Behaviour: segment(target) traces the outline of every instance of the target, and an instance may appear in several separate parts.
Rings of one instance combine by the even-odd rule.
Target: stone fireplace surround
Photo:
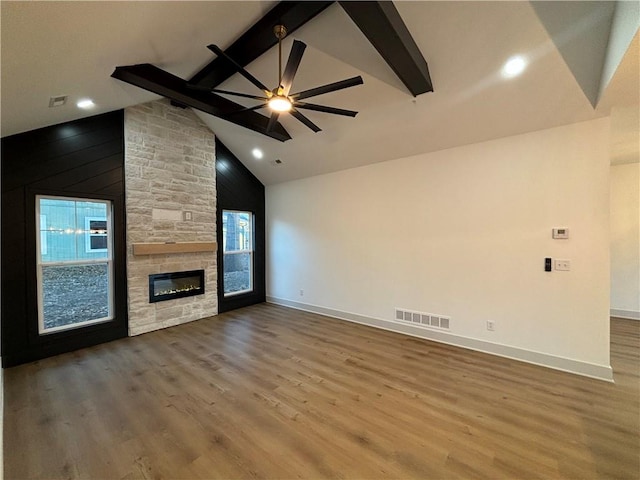
[[[125,188],[126,196],[128,311],[130,336],[185,323],[218,314],[216,252],[206,251],[199,252],[134,255],[133,244],[152,242],[216,242],[216,192],[214,135],[208,128],[191,110],[173,107],[166,99],[125,108]],[[149,304],[148,278],[150,274],[205,269],[205,294]]]

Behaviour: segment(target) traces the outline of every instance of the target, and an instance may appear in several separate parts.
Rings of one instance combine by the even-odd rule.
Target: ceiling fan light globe
[[[283,96],[274,96],[268,101],[268,105],[270,109],[278,112],[286,112],[291,110],[292,106],[291,101],[287,98]]]

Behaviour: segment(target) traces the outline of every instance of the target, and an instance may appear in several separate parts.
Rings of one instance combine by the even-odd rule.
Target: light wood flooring
[[[5,370],[4,479],[97,479],[308,478],[543,479],[640,478],[639,322],[612,319],[612,360],[616,384],[604,382],[272,305],[262,304],[181,326],[118,341]]]

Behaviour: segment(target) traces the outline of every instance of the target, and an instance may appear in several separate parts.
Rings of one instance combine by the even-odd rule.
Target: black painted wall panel
[[[9,165],[3,167],[3,185],[6,189],[17,188],[38,181],[47,179],[54,175],[81,167],[83,165],[89,165],[103,158],[115,155],[122,156],[122,139],[117,138],[105,143],[73,151],[63,156],[51,157],[29,158],[22,154],[24,148],[13,149],[3,145],[3,158],[5,152],[15,152],[19,159],[19,165],[13,168]],[[32,168],[36,164],[38,168]],[[18,161],[17,158],[11,161]]]
[[[2,250],[1,254],[2,266],[2,354],[3,366],[11,366],[126,336],[127,332],[124,179],[124,111],[117,111],[8,137],[2,139]],[[37,317],[35,198],[39,194],[109,199],[113,204],[114,239],[115,321],[43,336],[38,336]]]
[[[219,311],[223,312],[250,305],[264,302],[266,298],[266,263],[265,230],[266,226],[265,207],[265,192],[264,185],[216,138],[216,178],[217,200],[217,241],[219,246],[218,251],[218,293]],[[222,210],[240,210],[253,212],[255,216],[254,292],[224,298],[224,280],[222,258]]]
[[[107,174],[121,167],[114,168],[122,154],[121,152],[107,157],[97,159],[87,163],[80,163],[76,166],[62,172],[43,179],[39,179],[30,183],[31,187],[47,189],[47,188],[82,189],[82,187],[74,187],[84,182],[98,178],[102,175]],[[83,191],[92,191],[84,189]]]
[[[96,176],[80,182],[73,184],[68,187],[70,189],[82,191],[93,191],[97,193],[106,194],[106,191],[115,189],[120,190],[122,187],[121,179],[124,174],[124,168],[115,168],[117,169],[112,169],[102,172],[100,176]]]

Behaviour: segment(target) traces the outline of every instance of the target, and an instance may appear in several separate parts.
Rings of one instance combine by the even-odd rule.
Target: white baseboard
[[[640,311],[625,310],[619,309],[615,309],[611,308],[610,311],[610,316],[615,317],[623,318],[625,319],[640,320]]]
[[[270,303],[319,314],[408,335],[508,358],[596,379],[613,382],[613,371],[610,366],[598,365],[580,361],[495,343],[440,331],[436,331],[390,320],[379,319],[341,311],[319,306],[273,297],[267,296],[266,301]]]

